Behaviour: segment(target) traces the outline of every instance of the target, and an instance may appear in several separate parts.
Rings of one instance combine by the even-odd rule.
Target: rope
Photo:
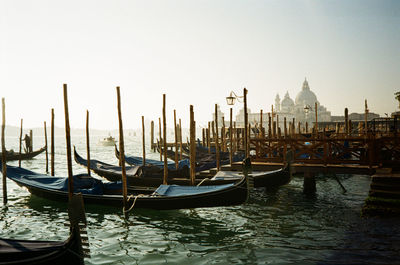
[[[135,204],[138,197],[143,197],[144,195],[145,194],[140,194],[135,196],[133,195],[129,195],[127,199],[127,202],[129,202],[131,198],[134,198],[134,200],[131,206],[128,210],[123,209],[123,212],[126,213],[130,212],[134,207]]]
[[[209,180],[211,180],[209,178],[205,178],[196,186],[200,186],[204,181]]]

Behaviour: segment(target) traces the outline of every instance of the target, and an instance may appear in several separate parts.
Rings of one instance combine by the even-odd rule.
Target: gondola
[[[46,150],[45,147],[44,147],[32,152],[26,153],[22,153],[10,151],[7,151],[6,157],[6,161],[12,161],[21,159],[22,160],[32,159],[33,158]],[[1,161],[2,154],[1,152],[0,155],[0,159]]]
[[[70,214],[71,229],[69,238],[64,241],[50,241],[28,240],[6,239],[0,237],[0,265],[8,265],[12,264],[27,265],[35,264],[39,265],[51,265],[58,264],[63,265],[78,264],[84,264],[84,257],[88,251],[83,249],[82,242],[82,238],[80,233],[79,223],[84,223],[86,219],[85,220],[77,219],[75,218],[81,218],[79,213],[73,212],[77,210],[84,213],[84,209],[76,209],[70,208],[69,212]],[[74,205],[79,205],[79,203],[75,203]],[[77,202],[74,198],[73,201]]]
[[[163,183],[163,169],[153,166],[126,166],[126,172],[128,184],[128,190],[129,188],[133,191],[138,189],[145,190],[145,187],[157,187]],[[91,159],[90,162],[90,167],[91,171],[104,178],[110,181],[120,181],[122,177],[122,167],[108,164],[97,160]],[[175,170],[168,170],[168,183],[171,184],[187,186],[191,184],[189,177],[189,173],[187,173],[181,177],[181,174],[177,175]],[[212,180],[203,178],[195,178],[195,185],[201,184],[202,185],[216,185],[227,184],[235,181],[231,179],[221,180]],[[80,156],[74,147],[74,159],[78,164],[87,168],[88,166],[88,161]]]
[[[138,166],[143,165],[143,159],[142,157],[134,156],[129,156],[125,155],[125,162],[130,165],[133,166]],[[162,168],[164,167],[164,163],[165,162],[152,159],[150,159],[146,158],[146,165],[150,165]],[[183,169],[190,166],[190,162],[189,159],[183,159],[179,161],[178,162],[178,169]],[[175,170],[176,166],[174,161],[168,161],[167,164],[169,170]],[[116,145],[115,146],[115,155],[118,160],[120,159],[120,154],[118,149]]]
[[[247,178],[243,177],[239,181],[230,184],[209,186],[190,186],[168,185],[161,185],[151,194],[129,194],[131,208],[143,208],[161,210],[166,210],[205,207],[228,206],[242,204],[247,200],[248,195]],[[14,181],[20,186],[27,188],[31,194],[53,200],[64,201],[68,201],[68,179],[66,178],[39,174],[26,169],[11,166],[7,166],[7,177]],[[83,174],[74,176],[74,193],[82,193],[85,204],[93,204],[104,205],[119,207],[123,206],[122,186],[121,182],[116,182],[106,183]]]
[[[214,154],[202,153],[199,156],[197,152],[196,154],[196,170],[194,171],[198,172],[205,171],[214,168],[216,168],[216,155]],[[224,156],[220,157],[220,165],[228,165],[230,162],[229,156]],[[243,160],[244,159],[244,155],[240,153],[238,154],[234,154],[233,157],[233,162],[238,162]],[[171,159],[173,159],[170,157],[175,157],[175,152],[171,150],[167,150],[167,157]]]
[[[253,180],[254,184],[254,188],[264,187],[268,189],[272,189],[289,183],[291,179],[291,163],[287,163],[283,168],[272,171],[257,171],[248,173],[249,180]],[[219,171],[211,180],[220,180],[234,178],[239,178],[243,176],[243,173],[239,172],[239,171],[235,173],[231,171]]]

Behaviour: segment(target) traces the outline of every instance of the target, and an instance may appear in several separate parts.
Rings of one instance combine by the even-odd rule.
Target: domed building
[[[314,92],[310,88],[306,78],[303,83],[301,91],[297,95],[294,102],[290,97],[288,91],[285,95],[284,99],[280,102],[275,101],[275,106],[276,114],[283,118],[284,116],[288,120],[295,118],[296,122],[300,122],[303,123],[307,121],[309,123],[315,122],[315,104],[317,104],[317,109],[318,121],[331,121],[331,115],[330,111],[327,111],[326,107],[322,106],[317,99],[317,97]],[[277,94],[277,99],[279,96]],[[308,111],[305,110],[308,109]]]
[[[279,121],[281,129],[283,126],[283,121],[285,117],[288,123],[295,119],[296,125],[298,121],[302,123],[308,122],[310,126],[315,120],[315,102],[317,105],[317,109],[318,121],[324,122],[322,121],[331,122],[331,112],[327,110],[324,106],[320,104],[314,92],[310,88],[307,79],[305,79],[302,86],[301,90],[296,96],[294,101],[290,97],[288,91],[281,101],[279,94],[276,95],[274,107],[274,113],[279,116]],[[251,113],[248,109],[249,122],[253,124],[259,123],[260,117],[260,113]],[[239,124],[243,124],[243,108],[236,117],[236,122]],[[268,126],[268,120],[267,113],[264,113],[263,126]]]

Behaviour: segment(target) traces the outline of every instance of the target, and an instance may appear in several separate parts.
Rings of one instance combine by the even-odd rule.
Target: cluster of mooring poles
[[[227,101],[229,105],[233,105],[235,99],[242,99],[244,106],[244,122],[241,128],[233,121],[232,108],[230,108],[230,119],[228,129],[222,116],[222,124],[218,123],[218,107],[216,103],[214,120],[208,123],[208,127],[202,129],[202,145],[208,148],[209,153],[214,146],[216,157],[216,171],[221,170],[220,153],[229,150],[229,158],[231,170],[240,164],[233,162],[233,153],[242,151],[246,157],[252,157],[253,169],[260,170],[271,169],[272,163],[288,163],[286,154],[290,149],[293,154],[294,167],[296,172],[304,174],[304,193],[309,194],[315,193],[316,187],[315,175],[322,172],[326,173],[355,172],[351,170],[364,170],[366,165],[370,171],[375,166],[387,162],[380,151],[384,147],[389,148],[398,145],[398,126],[396,117],[392,119],[388,118],[368,121],[369,108],[365,99],[364,121],[353,121],[349,119],[348,109],[344,108],[344,122],[318,122],[318,103],[313,108],[307,104],[304,108],[307,117],[310,110],[315,112],[315,121],[310,131],[310,124],[297,121],[297,129],[295,118],[288,122],[286,116],[281,119],[272,106],[265,127],[263,121],[263,110],[260,111],[259,123],[255,122],[251,124],[248,119],[247,106],[247,89],[243,88],[243,96],[238,96],[232,92]],[[189,143],[183,143],[181,119],[177,123],[176,110],[173,110],[174,118],[174,143],[167,143],[166,104],[166,95],[163,94],[162,118],[159,118],[159,138],[155,144],[154,121],[151,121],[150,138],[152,151],[159,150],[160,160],[164,162],[163,184],[168,184],[167,148],[175,148],[174,160],[176,169],[178,169],[178,161],[182,160],[184,147],[189,147],[190,153],[190,181],[194,186],[196,174],[195,168],[196,152],[196,125],[193,105],[190,105]],[[125,164],[123,126],[121,108],[120,88],[116,87],[117,97],[119,128],[119,163],[122,168],[123,198],[124,212],[127,206],[127,181]],[[73,187],[70,132],[68,106],[67,85],[63,84],[67,157],[69,185],[69,193],[72,197]],[[1,138],[2,154],[3,190],[3,203],[7,204],[6,169],[7,154],[4,137],[5,125],[5,99],[2,98],[2,133]],[[54,177],[54,109],[51,109],[51,127],[50,174]],[[86,138],[88,169],[88,175],[90,175],[89,111],[86,110]],[[142,117],[143,166],[146,162],[144,115]],[[21,167],[23,122],[21,118],[21,124],[19,142],[19,167]],[[46,172],[48,172],[48,159],[46,122],[44,122],[45,147],[46,155]],[[30,146],[26,146],[28,152],[32,152],[32,129],[30,135]],[[332,170],[329,165],[342,165]]]

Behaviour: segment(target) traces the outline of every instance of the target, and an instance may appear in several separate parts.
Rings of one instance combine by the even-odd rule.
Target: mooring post
[[[91,176],[90,169],[91,168],[90,161],[90,144],[89,127],[89,112],[87,109],[86,114],[86,138],[87,160],[87,172],[88,176]]]
[[[319,128],[318,125],[318,105],[316,101],[315,104],[315,120],[316,120],[315,124],[315,128],[316,136],[318,137]]]
[[[222,119],[222,126],[221,131],[222,145],[222,149],[225,153],[226,151],[226,143],[225,138],[226,140],[225,135],[225,121],[223,116]]]
[[[279,115],[276,114],[276,125],[278,136],[279,134],[280,127],[279,122]]]
[[[155,150],[154,143],[154,121],[151,121],[151,149],[154,153]]]
[[[142,141],[143,157],[143,166],[147,165],[146,164],[146,159],[145,144],[145,129],[144,116],[142,116]]]
[[[271,115],[272,114],[268,113],[268,138],[270,139],[272,136],[272,126],[271,122],[272,123]]]
[[[229,135],[230,145],[229,149],[230,153],[230,165],[232,168],[233,158],[233,133],[232,120],[233,112],[231,107],[230,110],[230,120]]]
[[[2,127],[1,136],[2,156],[2,172],[3,180],[2,178],[3,198],[3,204],[6,205],[8,200],[7,197],[7,186],[6,181],[7,175],[6,156],[7,155],[5,145],[5,98],[2,98]]]
[[[51,149],[51,159],[50,163],[51,169],[51,176],[54,176],[55,172],[54,161],[55,163],[55,152],[54,133],[54,108],[52,108],[51,111]]]
[[[216,163],[217,171],[221,170],[220,169],[220,161],[219,146],[218,127],[218,123],[217,104],[215,104],[215,126],[216,136],[215,140],[216,156]]]
[[[67,88],[67,84],[63,85],[64,98],[64,102],[65,120],[66,141],[67,154],[67,158],[68,178],[68,191],[69,199],[70,201],[73,195],[73,186],[74,188],[73,181],[72,163],[71,152],[71,148],[70,129],[69,118],[68,101]]]
[[[22,149],[22,142],[23,126],[23,119],[21,119],[20,137],[19,138],[19,167],[21,167],[21,159],[22,153],[21,155]],[[47,151],[47,148],[46,149]]]
[[[210,155],[211,151],[211,131],[210,126],[211,128],[210,122],[208,122],[208,133],[207,142],[208,152]]]
[[[30,130],[30,145],[31,146],[27,147],[29,151],[27,152],[31,153],[33,150],[33,132],[34,131]]]
[[[365,123],[364,127],[364,131],[365,137],[367,137],[368,129],[368,112],[369,112],[368,108],[367,99],[365,99],[365,115],[364,113],[365,118],[364,123]]]
[[[120,87],[118,86],[116,87],[117,97],[118,118],[119,122],[119,143],[120,155],[119,159],[121,164],[122,174],[122,182],[123,188],[122,186],[123,200],[123,211],[125,215],[126,218],[127,216],[127,211],[126,213],[127,207],[127,180],[125,162],[124,144],[123,127],[121,108],[120,91]]]
[[[163,117],[163,138],[164,138],[163,142],[164,152],[163,150],[164,156],[164,167],[163,184],[166,185],[167,183],[168,176],[167,153],[167,134],[166,115],[166,94],[163,94],[163,107],[162,111]]]
[[[307,195],[311,195],[315,194],[316,190],[316,184],[315,175],[312,173],[308,172],[304,172],[303,190],[303,193]]]
[[[247,128],[248,121],[247,104],[247,92],[248,92],[246,88],[243,89],[244,105],[244,135],[245,133],[244,137],[245,143],[244,142],[245,148],[245,157],[247,158],[249,155],[248,142],[248,138],[247,133],[248,135]]]
[[[202,145],[205,146],[206,146],[206,133],[205,128],[202,128]]]
[[[195,127],[194,114],[193,105],[190,105],[190,179],[191,185],[195,185],[195,175],[196,171],[195,171],[196,151],[196,143],[195,136],[196,138],[195,131]]]
[[[259,133],[259,137],[262,138],[263,138],[263,111],[261,108],[260,113],[260,122],[259,131],[260,129]]]
[[[176,111],[174,108],[174,126],[175,142],[175,166],[177,170],[178,168],[178,134],[177,130],[176,115]]]
[[[162,160],[162,152],[163,148],[162,145],[163,147],[162,135],[161,118],[159,118],[159,139],[160,139],[158,147],[159,147],[160,159],[161,162]]]
[[[179,119],[179,135],[180,151],[180,160],[182,160],[183,145],[182,140],[182,132],[181,119]]]
[[[45,145],[45,149],[46,165],[46,175],[49,171],[48,170],[48,149],[47,134],[46,121],[44,121],[44,131]]]
[[[348,108],[345,108],[344,115],[345,113],[345,132],[348,137],[349,134],[349,129],[348,114]]]

